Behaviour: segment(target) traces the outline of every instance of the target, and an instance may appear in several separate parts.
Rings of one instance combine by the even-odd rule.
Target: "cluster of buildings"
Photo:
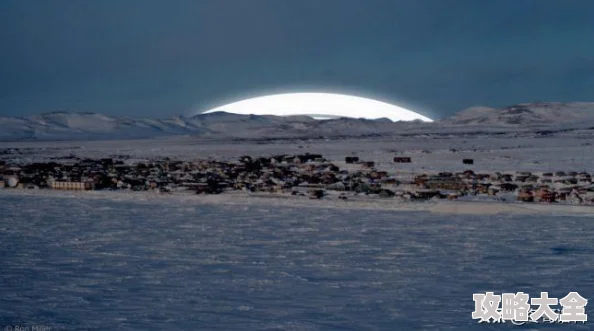
[[[130,161],[125,156],[97,159],[81,159],[73,156],[52,161],[24,164],[10,164],[0,161],[0,188],[31,188],[65,190],[129,190],[140,191],[153,190],[168,192],[183,190],[203,194],[217,194],[229,191],[263,192],[306,196],[317,198],[335,194],[342,200],[354,195],[368,195],[406,200],[455,199],[465,196],[489,195],[502,199],[512,199],[527,202],[543,202],[550,203],[563,201],[578,204],[594,204],[594,186],[591,175],[586,172],[533,173],[529,172],[503,173],[476,173],[472,170],[455,173],[448,172],[401,175],[397,173],[378,169],[374,161],[364,161],[355,156],[348,156],[342,161],[331,161],[318,154],[305,153],[300,155],[282,155],[255,158],[245,156],[233,161],[205,160],[189,161],[179,161],[166,158],[158,158],[148,161]],[[412,163],[411,157],[398,156],[393,159],[393,168],[398,168],[400,163]],[[472,159],[463,159],[462,164],[470,165],[474,163]]]
[[[537,174],[525,171],[513,173],[475,173],[472,169],[459,173],[442,173],[430,176],[426,175],[417,176],[414,181],[419,187],[423,187],[431,190],[443,192],[447,190],[450,198],[456,198],[465,195],[486,195],[527,202],[544,202],[548,203],[559,202],[564,202],[576,204],[594,204],[594,186],[591,175],[586,172],[567,172],[559,171],[554,173],[548,172]]]

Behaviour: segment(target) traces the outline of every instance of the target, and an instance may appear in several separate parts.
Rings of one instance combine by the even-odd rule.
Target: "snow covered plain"
[[[506,292],[523,291],[533,296],[544,290],[557,298],[575,290],[590,300],[594,293],[594,250],[591,245],[594,229],[593,217],[509,214],[476,216],[418,212],[270,206],[263,204],[220,205],[181,199],[144,199],[134,195],[108,195],[1,193],[0,198],[0,256],[0,325],[46,325],[55,330],[429,330],[591,329],[590,325],[553,325],[535,324],[524,326],[478,324],[470,318],[473,307],[472,294],[485,291]]]
[[[419,173],[430,170],[445,171],[463,171],[469,169],[477,171],[561,171],[594,171],[594,130],[574,130],[549,133],[524,133],[513,131],[502,133],[449,133],[437,134],[421,133],[388,137],[329,139],[283,139],[268,141],[244,140],[231,141],[227,140],[215,141],[189,137],[175,137],[139,140],[99,141],[22,142],[0,142],[0,148],[20,148],[19,154],[0,155],[0,159],[27,162],[43,160],[73,154],[80,157],[106,157],[110,155],[129,155],[133,158],[144,159],[155,157],[168,157],[186,160],[213,158],[218,159],[235,159],[241,155],[262,156],[285,154],[319,153],[343,166],[344,157],[355,154],[363,160],[375,161],[379,170]],[[412,157],[413,164],[394,164],[391,159],[396,155]],[[475,158],[475,165],[462,165],[463,158]]]

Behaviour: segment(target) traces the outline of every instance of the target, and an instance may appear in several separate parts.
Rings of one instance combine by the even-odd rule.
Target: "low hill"
[[[594,102],[585,102],[559,103],[549,102],[547,103],[524,103],[510,106],[498,109],[486,107],[472,107],[459,112],[452,116],[441,121],[442,124],[463,125],[493,125],[497,126],[502,125],[547,125],[572,123],[585,121],[594,123]]]

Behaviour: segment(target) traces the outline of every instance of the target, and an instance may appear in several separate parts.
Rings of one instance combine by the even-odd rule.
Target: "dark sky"
[[[410,108],[430,117],[439,118],[472,105],[503,106],[519,102],[544,101],[594,101],[594,1],[588,0],[165,0],[54,0],[0,0],[0,115],[26,115],[58,110],[103,112],[107,114],[152,117],[169,117],[185,113],[194,108],[204,110],[244,98],[283,92],[336,92],[374,98]]]

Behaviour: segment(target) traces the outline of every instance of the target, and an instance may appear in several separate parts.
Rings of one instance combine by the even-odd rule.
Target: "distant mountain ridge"
[[[441,121],[442,124],[465,125],[541,125],[562,124],[583,121],[594,122],[594,102],[576,102],[568,103],[546,102],[539,102],[537,103],[522,103],[498,109],[480,106],[476,107],[472,107],[459,112],[452,116]]]
[[[111,116],[97,113],[81,112],[67,112],[60,111],[25,117],[0,117],[0,140],[80,140],[148,138],[178,135],[187,135],[212,138],[246,138],[250,139],[271,138],[306,138],[310,136],[323,136],[364,135],[382,133],[389,133],[400,127],[410,125],[407,123],[397,123],[384,119],[373,120],[346,118],[323,120],[316,120],[308,116],[243,115],[222,112],[195,115],[191,117],[179,116],[167,119],[153,119]]]
[[[268,139],[291,138],[303,139],[324,137],[331,138],[406,134],[445,134],[456,131],[481,132],[492,130],[523,130],[530,127],[547,126],[571,126],[594,127],[594,102],[554,103],[544,103],[524,103],[498,109],[486,107],[472,107],[459,112],[451,117],[435,122],[414,121],[410,122],[393,122],[387,119],[370,120],[366,119],[344,118],[318,120],[305,116],[244,115],[222,112],[195,115],[191,117],[178,116],[166,119],[153,119],[112,116],[97,113],[60,111],[25,117],[0,117],[0,140],[93,140],[116,139],[135,139],[182,135],[216,139]]]

